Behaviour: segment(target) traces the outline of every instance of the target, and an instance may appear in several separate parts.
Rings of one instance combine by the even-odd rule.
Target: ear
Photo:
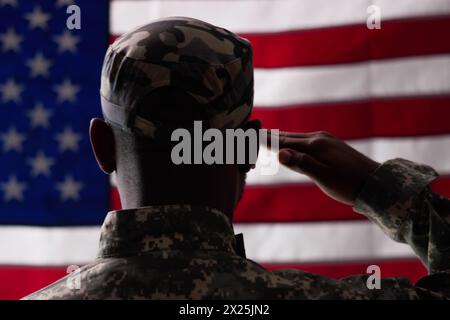
[[[96,159],[101,170],[107,174],[112,173],[116,169],[115,152],[115,143],[113,131],[111,127],[103,120],[98,118],[91,119],[89,132],[91,145]]]
[[[257,136],[259,140],[259,129],[260,130],[262,126],[262,125],[260,120],[256,119],[247,122],[242,128],[244,131],[250,129],[256,130]],[[248,164],[243,165],[239,165],[239,169],[242,173],[246,173],[248,172],[256,166],[253,164],[248,163]],[[259,149],[260,147],[258,139],[257,148],[257,154],[259,154]],[[246,154],[248,155],[250,150],[246,150]]]

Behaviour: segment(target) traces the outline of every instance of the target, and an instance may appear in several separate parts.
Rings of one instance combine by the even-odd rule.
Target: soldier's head
[[[107,51],[103,66],[100,91],[104,120],[92,119],[90,129],[91,141],[97,161],[102,170],[107,173],[116,172],[119,191],[123,208],[149,205],[172,204],[195,204],[215,207],[231,215],[244,187],[246,174],[251,168],[251,163],[237,164],[208,164],[203,161],[203,150],[194,145],[199,141],[198,129],[200,123],[203,131],[213,128],[223,132],[227,129],[259,129],[259,121],[249,120],[253,104],[253,78],[252,49],[248,41],[224,29],[199,20],[183,17],[171,17],[153,22],[129,32],[115,41]],[[174,147],[181,141],[174,138],[173,132],[180,128],[185,133],[191,133],[191,164],[174,161]],[[245,152],[249,150],[236,150],[236,153]],[[200,156],[202,164],[196,164]],[[181,153],[185,156],[186,148]]]

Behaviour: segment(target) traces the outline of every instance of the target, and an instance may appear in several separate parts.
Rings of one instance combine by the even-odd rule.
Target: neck
[[[222,212],[231,218],[235,207],[239,199],[245,180],[236,169],[230,166],[200,167],[191,166],[187,168],[179,167],[171,167],[167,168],[160,165],[155,167],[160,169],[154,170],[155,166],[146,165],[127,167],[117,171],[117,183],[123,208],[125,209],[153,205],[165,205],[182,204],[213,207]]]
[[[182,192],[175,187],[174,187],[169,191],[162,188],[129,186],[124,187],[118,186],[122,207],[124,209],[131,209],[140,207],[151,206],[174,205],[179,204],[197,206],[205,206],[216,209],[222,212],[232,220],[235,203],[223,195],[231,194],[224,190],[216,190],[212,187],[206,190],[193,187],[194,188],[188,188]]]

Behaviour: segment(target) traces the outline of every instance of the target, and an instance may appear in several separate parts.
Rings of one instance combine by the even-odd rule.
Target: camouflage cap
[[[109,47],[104,60],[101,82],[101,98],[103,115],[108,122],[119,126],[123,129],[154,138],[162,128],[170,128],[192,126],[194,120],[202,120],[205,127],[222,129],[238,127],[248,119],[253,105],[253,79],[252,48],[248,41],[227,30],[196,19],[184,17],[171,17],[154,21],[125,34],[119,38]],[[166,91],[164,101],[158,101],[158,92]]]

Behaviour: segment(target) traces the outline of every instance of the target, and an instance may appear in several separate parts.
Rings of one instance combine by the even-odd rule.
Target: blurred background
[[[99,239],[99,228],[107,211],[119,208],[120,204],[113,177],[104,176],[97,167],[89,146],[88,127],[90,118],[101,114],[98,95],[100,71],[103,57],[109,43],[126,31],[157,18],[171,16],[190,16],[224,27],[250,40],[254,48],[255,82],[255,118],[261,119],[264,127],[293,131],[328,131],[378,161],[401,157],[433,166],[443,176],[432,187],[439,193],[450,194],[450,0],[277,0],[185,0],[181,1],[121,0],[39,0],[0,0],[0,299],[17,299],[66,275],[69,266],[86,264],[95,258]],[[407,246],[393,242],[362,216],[328,198],[304,176],[281,169],[277,175],[269,176],[259,175],[257,170],[249,175],[247,189],[235,215],[235,231],[244,233],[247,256],[269,268],[297,268],[337,278],[356,273],[366,273],[367,265],[380,265],[382,276],[403,276],[415,281],[427,272]],[[68,29],[66,23],[70,15],[66,11],[70,4],[77,4],[81,11],[81,29]]]

